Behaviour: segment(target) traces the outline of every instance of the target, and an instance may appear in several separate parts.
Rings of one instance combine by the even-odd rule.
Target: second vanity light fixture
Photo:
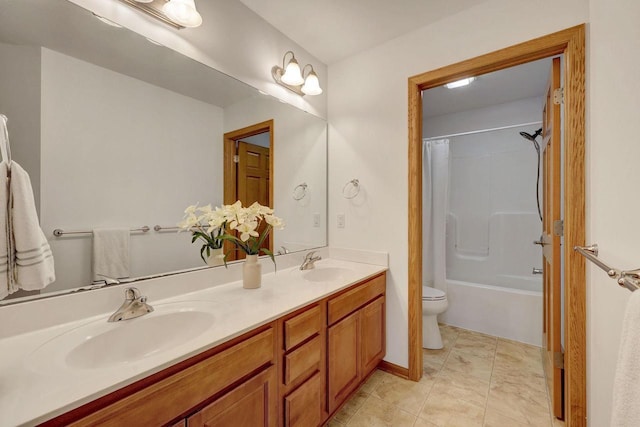
[[[301,96],[308,95],[319,95],[323,92],[320,86],[318,77],[314,70],[312,65],[308,64],[301,70],[293,52],[288,50],[283,57],[283,63],[282,67],[277,65],[272,68],[272,76],[277,83]],[[290,53],[290,58],[287,63],[287,57]]]
[[[158,19],[178,29],[185,28],[193,28],[202,25],[202,18],[195,6],[195,0],[121,0],[121,1]]]

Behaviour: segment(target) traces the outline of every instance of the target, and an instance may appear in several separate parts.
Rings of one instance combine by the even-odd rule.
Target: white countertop
[[[35,425],[80,406],[209,349],[358,282],[387,270],[386,266],[331,259],[316,262],[317,267],[341,267],[350,271],[341,278],[330,282],[310,282],[303,279],[297,266],[262,275],[262,288],[251,290],[243,289],[240,280],[156,301],[149,296],[149,303],[153,306],[182,301],[206,302],[214,311],[214,327],[185,343],[165,351],[125,363],[98,369],[70,368],[54,357],[44,362],[33,353],[47,342],[47,349],[66,344],[64,340],[49,341],[88,323],[107,319],[110,313],[97,315],[0,339],[0,426]],[[178,274],[171,279],[180,284],[181,278]],[[135,322],[135,318],[124,322]]]

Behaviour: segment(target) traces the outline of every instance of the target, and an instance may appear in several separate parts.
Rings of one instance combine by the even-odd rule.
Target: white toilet
[[[429,349],[443,349],[443,344],[437,320],[437,315],[444,312],[448,307],[448,302],[445,292],[428,286],[423,286],[422,293],[423,328],[423,347]]]

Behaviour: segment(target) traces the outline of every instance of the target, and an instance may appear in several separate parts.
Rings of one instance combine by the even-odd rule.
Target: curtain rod
[[[537,125],[542,124],[542,120],[533,122],[518,124],[486,129],[465,132],[439,136],[424,138],[421,140],[426,141],[441,139],[452,137],[468,135],[488,132],[519,127],[533,125]]]

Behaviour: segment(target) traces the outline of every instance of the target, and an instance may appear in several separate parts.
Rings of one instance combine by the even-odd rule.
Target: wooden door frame
[[[586,426],[586,282],[584,258],[575,254],[572,248],[577,245],[584,245],[585,235],[585,25],[577,26],[461,62],[411,77],[408,82],[408,131],[409,137],[408,164],[408,238],[409,378],[417,382],[422,376],[422,158],[422,91],[464,78],[484,74],[559,54],[564,54],[564,140],[565,148],[564,171],[564,200],[565,216],[564,220],[565,298],[564,326],[565,330],[565,418],[568,426]]]
[[[272,119],[223,134],[224,135],[223,146],[223,204],[231,204],[236,201],[237,187],[236,172],[234,160],[235,150],[235,141],[262,133],[269,132],[270,136],[269,171],[269,199],[274,205],[273,180],[274,170],[273,166],[274,158],[274,120]]]
[[[229,132],[225,133],[223,137],[223,202],[225,205],[232,204],[237,200],[237,187],[236,166],[234,159],[236,152],[235,141],[262,133],[269,132],[270,137],[269,148],[269,187],[268,189],[271,208],[275,209],[274,192],[274,120],[272,119]],[[232,253],[233,244],[229,241],[224,241],[224,253]],[[229,260],[237,260],[236,255],[229,255]],[[273,251],[273,239],[271,235],[270,251]]]

